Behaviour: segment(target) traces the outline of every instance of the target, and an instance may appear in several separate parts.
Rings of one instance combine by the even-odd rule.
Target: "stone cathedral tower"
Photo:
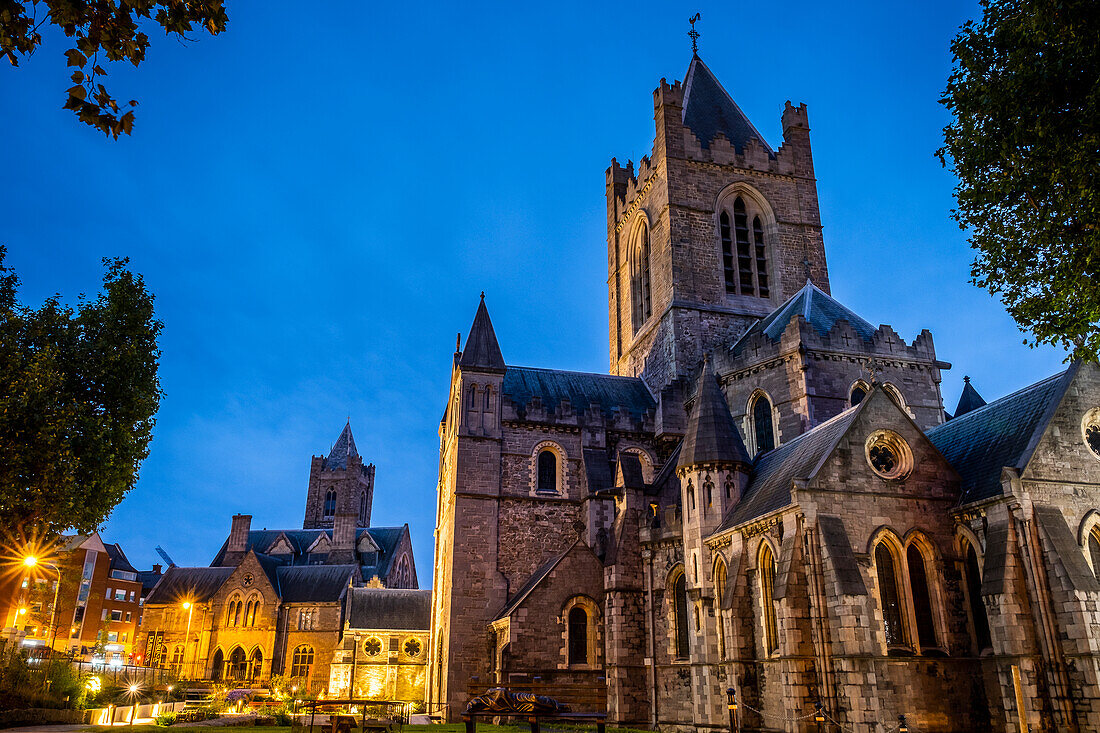
[[[657,393],[678,378],[696,376],[703,355],[735,341],[755,320],[764,317],[810,281],[827,294],[829,287],[805,105],[786,105],[782,115],[783,145],[773,150],[698,55],[694,55],[683,83],[662,81],[653,94],[656,134],[652,155],[641,160],[638,168],[620,166],[614,159],[606,174],[609,303],[610,365],[612,374],[641,377]]]

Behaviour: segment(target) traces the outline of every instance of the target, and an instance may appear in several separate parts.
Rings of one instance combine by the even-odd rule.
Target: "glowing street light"
[[[193,610],[193,604],[189,601],[184,601],[182,605],[183,609],[188,611],[188,620],[184,643],[184,663],[186,659],[187,647],[189,646],[190,638],[190,632]],[[187,666],[185,662],[184,666],[186,670]]]
[[[56,565],[52,565],[42,564],[42,566],[51,570],[56,574],[57,580],[55,587],[53,602],[51,610],[50,623],[51,636],[49,649],[47,653],[46,671],[49,669],[52,659],[52,654],[56,641],[56,618],[59,592],[61,583],[60,570]],[[24,557],[22,563],[26,568],[31,569],[40,565],[39,558],[33,554],[29,554]],[[44,684],[48,685],[48,671],[44,675]]]

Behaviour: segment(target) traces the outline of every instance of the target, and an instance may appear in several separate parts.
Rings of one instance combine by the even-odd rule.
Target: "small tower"
[[[981,407],[987,404],[986,402],[971,384],[969,376],[964,376],[964,386],[954,413],[952,417],[956,418]]]
[[[685,574],[688,597],[691,606],[689,626],[694,631],[689,636],[689,649],[692,666],[695,720],[712,719],[723,703],[714,694],[723,687],[714,675],[714,651],[706,643],[717,635],[714,615],[710,611],[714,606],[713,558],[702,540],[717,529],[728,512],[738,501],[748,483],[752,463],[743,440],[738,432],[708,358],[705,356],[676,469],[681,488]]]
[[[375,469],[372,463],[364,466],[356,447],[349,420],[326,457],[316,456],[312,458],[303,526],[304,529],[332,528],[337,514],[350,514],[355,516],[357,527],[369,527],[373,496]]]

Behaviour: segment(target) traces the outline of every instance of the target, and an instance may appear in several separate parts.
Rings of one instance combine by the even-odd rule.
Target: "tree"
[[[57,26],[73,43],[65,53],[68,67],[76,67],[71,76],[74,86],[68,89],[64,108],[72,110],[81,121],[117,138],[120,133],[130,134],[137,102],[133,99],[127,105],[120,105],[97,79],[107,75],[101,63],[125,60],[137,67],[144,59],[150,40],[141,26],[159,25],[168,34],[188,41],[187,34],[197,26],[215,35],[225,30],[228,19],[221,0],[0,0],[0,57],[6,57],[13,66],[18,66],[19,56],[30,56],[42,43],[41,27],[46,24]],[[132,108],[121,113],[122,106]]]
[[[937,156],[957,174],[955,218],[977,252],[971,271],[972,282],[1001,297],[1020,329],[1031,334],[1023,341],[1031,346],[1045,343],[1066,348],[1072,357],[1096,359],[1100,349],[1100,57],[1100,4],[1093,0],[982,0],[982,19],[965,23],[951,44],[955,64],[941,101],[955,118],[944,130],[944,144]]]
[[[56,295],[36,309],[16,303],[17,275],[4,264],[5,249],[0,246],[0,526],[23,535],[49,536],[71,528],[84,534],[96,529],[135,483],[140,462],[146,457],[161,394],[157,375],[160,352],[156,341],[163,325],[154,317],[153,298],[146,290],[142,278],[128,271],[126,260],[104,260],[103,290],[94,300],[81,296],[75,309],[61,304]]]

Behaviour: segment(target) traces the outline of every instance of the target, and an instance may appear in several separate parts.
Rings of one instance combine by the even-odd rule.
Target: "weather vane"
[[[697,43],[700,36],[699,32],[695,28],[695,24],[700,18],[700,13],[697,12],[689,21],[691,28],[687,35],[691,38],[692,44],[693,54],[697,54],[698,47]]]

